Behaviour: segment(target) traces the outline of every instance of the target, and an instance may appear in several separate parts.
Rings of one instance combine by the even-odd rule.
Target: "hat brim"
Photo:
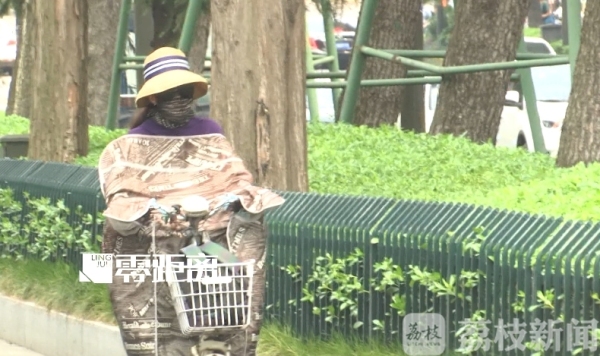
[[[149,96],[160,93],[179,86],[187,84],[194,84],[194,94],[193,99],[195,100],[207,94],[208,88],[207,80],[203,77],[197,74],[187,70],[173,70],[168,72],[158,75],[145,82],[142,87],[138,92],[136,99],[136,105],[138,108],[145,107],[149,104]]]

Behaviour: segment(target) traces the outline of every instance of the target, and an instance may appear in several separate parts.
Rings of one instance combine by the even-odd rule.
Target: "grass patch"
[[[467,196],[482,195],[495,189],[546,177],[554,171],[554,160],[548,155],[527,153],[523,150],[497,148],[490,144],[476,145],[466,139],[443,135],[435,136],[403,132],[391,127],[373,129],[343,125],[310,125],[309,130],[309,176],[311,190],[326,193],[380,196],[403,199],[414,199],[444,201],[459,201]]]
[[[600,174],[600,164],[593,164],[586,167],[582,164],[568,169],[557,169],[547,177],[528,182],[504,187],[493,190],[482,196],[468,199],[477,204],[490,205],[501,208],[532,213],[542,213],[550,216],[563,217],[567,219],[590,221],[600,221],[600,184],[597,179]]]
[[[47,308],[90,320],[99,321],[116,325],[112,312],[106,286],[101,284],[85,283],[78,283],[78,271],[71,265],[62,262],[52,263],[35,260],[22,260],[18,261],[8,258],[2,258],[0,262],[0,290],[3,294],[23,300],[30,301]]]
[[[111,308],[106,285],[78,282],[78,273],[75,268],[64,263],[52,263],[33,260],[26,260],[0,259],[0,293],[23,300],[29,301],[50,309],[87,319],[105,322],[111,324],[116,325]],[[288,327],[272,323],[265,326],[261,331],[261,340],[259,344],[259,356],[335,356],[339,355],[362,356],[404,356],[400,345],[388,346],[375,343],[362,343],[355,341],[349,341],[338,335],[334,336],[328,341],[321,341],[313,339],[303,340],[294,336]]]
[[[527,37],[533,37],[540,38],[542,37],[541,33],[541,29],[538,27],[525,27],[523,31],[524,36]]]

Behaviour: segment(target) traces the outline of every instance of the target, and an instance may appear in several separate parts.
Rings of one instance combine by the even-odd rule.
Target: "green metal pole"
[[[554,56],[554,58],[537,59],[508,62],[487,63],[481,64],[446,67],[442,70],[442,74],[460,74],[474,72],[488,71],[512,69],[559,65],[569,63],[569,57],[560,57]]]
[[[445,50],[425,50],[387,49],[380,49],[383,51],[396,55],[411,58],[443,58],[447,55]],[[517,54],[516,59],[532,59],[551,58],[558,57],[555,55],[548,54],[528,53],[520,53],[522,54]]]
[[[123,60],[125,62],[142,62],[145,60],[146,56],[132,56],[130,57],[124,57]]]
[[[186,11],[186,14],[182,28],[182,32],[178,46],[180,50],[187,54],[191,47],[196,22],[202,9],[203,0],[189,0],[188,7]]]
[[[515,71],[520,75],[524,99],[526,104],[527,112],[533,140],[534,148],[536,152],[547,153],[541,126],[541,119],[540,121],[537,105],[537,100],[532,76],[531,72],[531,68],[520,68]],[[520,52],[526,52],[526,46],[523,38],[522,37],[518,50]]]
[[[108,103],[108,115],[106,123],[106,130],[115,130],[116,119],[120,95],[120,79],[121,71],[120,66],[123,60],[125,51],[125,45],[128,33],[128,21],[130,10],[131,10],[132,0],[123,0],[120,13],[117,37],[115,48],[115,52],[113,60],[112,74],[109,98]]]
[[[444,69],[444,67],[431,64],[401,56],[396,55],[377,49],[365,46],[359,47],[359,48],[362,53],[366,55],[391,61],[397,61],[408,66],[425,70],[435,73],[441,74]]]
[[[317,96],[316,89],[312,89],[308,84],[315,82],[314,78],[307,81],[307,95],[310,118],[311,122],[319,122],[319,115],[318,100]],[[306,32],[305,41],[306,50],[305,51],[306,62],[307,72],[311,72],[314,71],[314,67],[311,49],[309,41],[308,32]]]
[[[315,59],[313,63],[314,66],[322,64],[331,63],[335,61],[335,58],[332,56],[327,56],[317,59]]]
[[[371,87],[384,86],[407,85],[412,85],[435,84],[441,83],[442,80],[442,76],[426,76],[428,77],[412,78],[377,79],[363,80],[360,82],[361,86]],[[344,81],[340,81],[336,82],[307,82],[307,88],[340,88],[347,87],[348,83]],[[511,76],[511,81],[519,81],[520,76],[516,73]]]
[[[340,71],[336,72],[307,72],[307,79],[328,78],[344,78],[346,75],[346,71]],[[431,76],[436,74],[426,70],[408,70],[406,76],[407,77],[418,77]]]
[[[143,69],[143,64],[120,64],[119,67],[122,70],[130,70],[134,69],[135,70],[139,70]]]
[[[326,78],[345,78],[346,74],[346,71],[330,72],[313,72],[309,71],[308,73],[307,71],[307,79]]]
[[[397,61],[403,64],[438,74],[459,74],[473,72],[513,69],[536,66],[549,66],[569,63],[569,58],[565,56],[553,56],[549,58],[526,60],[506,62],[487,63],[446,67],[439,66],[400,56],[396,55],[380,50],[365,46],[363,46],[361,50],[364,54],[375,57],[392,61]]]
[[[330,0],[321,0],[322,15],[323,17],[327,52],[328,56],[332,56],[334,59],[330,62],[329,67],[330,72],[339,72],[339,61],[335,37],[334,34],[334,19]],[[334,106],[336,113],[339,108],[339,98],[341,94],[341,89],[332,89],[332,94]],[[332,81],[337,81],[336,79],[332,79]]]
[[[405,85],[432,84],[437,84],[441,82],[441,76],[434,76],[436,77],[414,78],[406,78],[384,79],[380,79],[362,80],[360,83],[361,86],[370,87],[386,86]],[[317,82],[307,83],[307,87],[314,88],[343,88],[348,86],[348,82],[344,81],[338,81],[336,82]]]
[[[579,50],[580,45],[581,25],[581,4],[580,0],[566,0],[567,12],[568,37],[569,43],[569,54],[571,70],[571,74],[574,74],[576,62]]]
[[[367,44],[378,0],[363,0],[361,6],[359,25],[355,36],[351,60],[348,72],[347,86],[345,92],[342,104],[341,103],[340,121],[347,123],[352,123],[354,119],[354,113],[360,87],[360,83],[366,56],[360,49]]]

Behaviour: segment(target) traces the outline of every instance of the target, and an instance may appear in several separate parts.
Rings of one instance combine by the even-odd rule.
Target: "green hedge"
[[[403,132],[391,127],[372,129],[347,125],[308,124],[308,144],[310,189],[315,192],[341,194],[378,196],[394,198],[461,202],[581,220],[599,220],[600,185],[594,183],[600,171],[599,165],[579,166],[568,169],[556,169],[554,159],[546,155],[529,153],[523,150],[494,147],[490,144],[480,145],[474,144],[466,139],[449,136],[435,136]],[[94,166],[100,153],[107,143],[126,132],[121,129],[110,133],[99,127],[90,127],[90,156],[77,158],[77,164]],[[14,116],[8,117],[0,114],[0,135],[11,134],[28,133],[28,120]]]

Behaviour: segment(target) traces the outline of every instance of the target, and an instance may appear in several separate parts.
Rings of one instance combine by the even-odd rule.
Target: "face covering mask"
[[[176,128],[184,126],[193,118],[194,114],[192,105],[193,103],[193,99],[176,94],[170,100],[162,101],[159,97],[159,102],[150,109],[149,116],[155,120],[160,125],[166,128]]]

